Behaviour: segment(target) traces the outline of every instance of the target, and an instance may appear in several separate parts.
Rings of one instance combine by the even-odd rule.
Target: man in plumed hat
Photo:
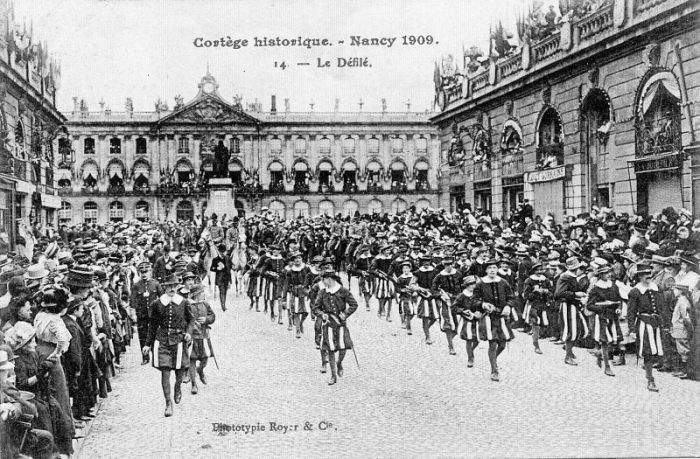
[[[140,278],[132,287],[131,294],[130,303],[136,314],[138,335],[141,348],[145,347],[148,333],[148,307],[152,302],[163,294],[163,290],[158,281],[152,278],[152,267],[150,263],[146,261],[139,264],[138,267]],[[143,355],[142,364],[149,364],[149,358],[147,354]]]
[[[170,371],[175,370],[174,400],[177,405],[182,397],[181,386],[183,379],[189,368],[190,362],[190,347],[192,343],[192,334],[196,321],[190,302],[175,292],[179,282],[176,275],[172,274],[166,277],[162,283],[165,292],[159,297],[154,299],[149,306],[149,317],[148,338],[146,344],[142,349],[142,354],[148,354],[152,352],[152,365],[161,371],[161,385],[166,402],[165,417],[172,416],[173,412],[170,383]]]

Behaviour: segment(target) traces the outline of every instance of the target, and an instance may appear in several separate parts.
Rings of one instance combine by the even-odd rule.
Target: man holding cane
[[[172,416],[173,410],[170,387],[170,379],[171,369],[176,371],[174,400],[178,404],[182,398],[181,384],[190,364],[189,354],[192,341],[191,335],[195,322],[195,316],[192,312],[190,302],[176,293],[176,288],[179,282],[176,275],[169,275],[162,282],[165,293],[150,304],[149,311],[149,321],[147,345],[142,349],[143,354],[147,354],[152,351],[152,365],[161,371],[161,385],[166,402],[165,417]]]

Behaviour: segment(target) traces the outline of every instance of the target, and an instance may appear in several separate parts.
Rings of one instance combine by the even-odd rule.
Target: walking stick
[[[355,349],[355,345],[353,344],[352,350],[358,367],[359,370],[360,368],[359,361],[358,361]]]
[[[219,366],[211,343],[211,339],[209,337],[207,340],[209,347],[211,355],[215,363],[217,370],[219,370]]]

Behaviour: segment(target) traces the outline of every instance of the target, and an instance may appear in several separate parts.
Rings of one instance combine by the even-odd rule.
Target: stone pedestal
[[[225,214],[229,219],[237,215],[232,180],[229,178],[211,178],[209,181],[207,206],[205,216],[208,217],[216,213],[220,221]]]

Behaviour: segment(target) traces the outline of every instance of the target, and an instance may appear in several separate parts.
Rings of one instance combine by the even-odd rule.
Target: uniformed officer
[[[146,344],[148,332],[148,309],[151,302],[163,294],[163,290],[158,281],[152,278],[152,265],[148,262],[143,262],[138,265],[140,276],[140,280],[133,284],[131,292],[131,306],[135,310],[137,322],[137,328],[139,337],[140,347],[143,348]],[[148,354],[144,354],[141,365],[149,363],[149,359]]]

